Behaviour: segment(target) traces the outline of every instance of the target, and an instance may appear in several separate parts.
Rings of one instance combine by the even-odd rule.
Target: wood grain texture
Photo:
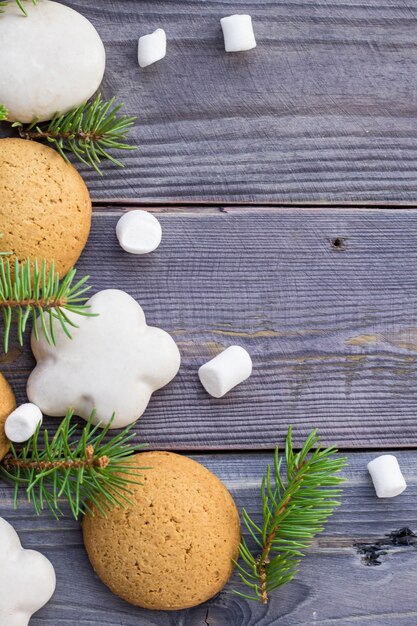
[[[103,93],[124,100],[127,113],[140,116],[131,138],[139,150],[123,155],[125,170],[105,165],[105,179],[81,167],[94,199],[103,204],[95,210],[92,236],[79,264],[80,273],[90,273],[94,288],[120,287],[130,292],[144,307],[149,322],[171,331],[180,348],[184,362],[177,380],[153,397],[149,409],[137,425],[137,441],[149,441],[153,448],[194,449],[272,448],[292,422],[297,443],[316,425],[326,441],[353,448],[416,447],[417,321],[417,211],[359,211],[340,208],[341,203],[414,205],[417,198],[417,136],[415,130],[417,49],[416,44],[417,0],[369,0],[350,3],[340,0],[256,0],[140,0],[75,0],[66,3],[87,16],[102,34],[108,56]],[[375,497],[365,465],[375,454],[355,452],[349,455],[348,479],[342,506],[309,552],[297,580],[278,592],[268,607],[257,606],[231,594],[232,584],[208,604],[181,613],[144,612],[113,597],[94,575],[84,551],[79,524],[68,518],[56,523],[48,514],[38,519],[24,502],[13,512],[10,487],[0,481],[0,514],[15,525],[26,547],[42,550],[57,569],[58,587],[52,602],[31,620],[31,626],[364,626],[415,626],[417,619],[415,592],[417,578],[415,538],[406,543],[394,533],[405,526],[417,532],[417,452],[397,453],[409,487],[400,498],[382,502]],[[137,259],[122,252],[117,245],[113,228],[124,207],[103,207],[105,201],[155,204],[165,232],[161,248],[151,256]],[[271,454],[244,453],[196,456],[228,485],[238,504],[256,515],[260,480]],[[196,378],[198,366],[232,343],[243,345],[252,354],[255,366],[252,378],[221,401],[208,397]],[[219,18],[235,12],[251,13],[259,46],[247,54],[225,55]],[[162,26],[168,34],[168,54],[164,61],[141,71],[136,62],[137,36]],[[8,355],[0,357],[0,370],[7,375],[20,401],[25,400],[25,383],[33,362],[29,350],[14,345]],[[334,204],[331,211],[296,209],[296,203]],[[256,206],[261,203],[294,204],[294,209],[275,211]],[[254,209],[218,207],[238,202],[254,204]],[[214,203],[211,209],[186,208],[188,203]]]
[[[182,354],[182,367],[176,380],[155,395],[136,427],[138,440],[149,442],[152,447],[185,449],[272,448],[283,436],[289,422],[294,425],[296,442],[317,426],[325,440],[348,448],[417,447],[417,291],[417,215],[416,211],[324,210],[249,211],[234,209],[229,212],[159,214],[164,234],[161,247],[151,255],[137,258],[120,250],[113,230],[122,210],[96,212],[91,237],[78,266],[81,274],[89,273],[94,290],[118,286],[132,294],[143,306],[149,323],[166,329],[174,336]],[[197,367],[231,344],[243,345],[254,358],[253,377],[220,400],[212,398],[202,389],[197,376]],[[25,382],[33,363],[28,346],[22,352],[14,346],[10,354],[1,359],[0,366],[20,399],[24,400]]]
[[[126,112],[140,116],[131,140],[139,146],[138,151],[124,155],[126,167],[122,172],[110,165],[103,180],[90,170],[83,171],[95,199],[130,199],[138,201],[302,202],[415,202],[417,197],[417,137],[415,128],[417,55],[416,43],[417,0],[372,0],[351,3],[340,0],[257,0],[253,2],[238,0],[141,0],[106,1],[82,0],[65,2],[91,19],[103,38],[107,53],[107,68],[103,88],[106,96],[116,95],[126,103]],[[259,47],[246,54],[225,54],[219,18],[235,12],[252,14]],[[138,36],[163,26],[168,36],[168,54],[163,61],[140,71],[136,56]]]
[[[31,626],[122,626],[307,626],[415,626],[417,619],[415,588],[417,581],[417,552],[414,538],[410,538],[409,544],[386,537],[404,526],[417,531],[417,513],[415,505],[417,494],[417,456],[414,452],[397,454],[408,484],[406,492],[396,499],[377,500],[365,466],[374,455],[358,453],[350,454],[342,506],[330,521],[324,534],[318,537],[303,562],[297,579],[277,592],[269,606],[263,607],[232,595],[231,588],[236,586],[236,578],[211,602],[191,610],[173,613],[144,611],[130,606],[110,593],[101,583],[91,569],[84,550],[79,524],[67,518],[57,523],[47,515],[37,519],[27,504],[21,502],[17,511],[11,509],[11,491],[7,485],[0,483],[0,514],[15,526],[25,547],[42,551],[52,560],[57,572],[58,586],[53,600],[31,620]],[[229,488],[240,509],[244,505],[255,518],[259,512],[259,485],[267,463],[272,460],[271,454],[235,455],[194,456],[217,475]],[[358,543],[386,553],[379,555],[379,566],[367,566],[357,547]]]

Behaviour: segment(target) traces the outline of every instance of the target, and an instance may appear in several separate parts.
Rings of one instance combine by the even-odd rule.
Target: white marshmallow
[[[148,66],[164,58],[166,54],[166,34],[164,30],[159,28],[152,33],[145,35],[139,38],[138,47],[138,62],[140,67],[143,68]]]
[[[236,14],[226,17],[225,17],[220,20],[224,38],[226,52],[233,52],[246,51],[256,47],[256,42],[252,24],[252,20],[250,15],[242,15]]]
[[[35,432],[38,425],[42,423],[43,417],[42,413],[37,405],[31,403],[27,403],[21,405],[12,412],[7,418],[5,424],[5,433],[7,438],[11,441],[17,443],[21,443],[27,441]]]
[[[405,490],[407,486],[399,465],[397,458],[393,455],[381,455],[368,463],[367,467],[372,479],[376,493],[379,498],[391,498],[399,495]]]
[[[151,252],[159,246],[162,236],[162,229],[160,223],[151,213],[141,210],[134,210],[128,212],[119,219],[116,228],[116,234],[121,247],[126,251],[133,254],[146,254]]]
[[[208,393],[214,397],[218,398],[222,397],[233,388],[248,378],[252,372],[252,361],[250,356],[246,350],[239,346],[231,346],[214,358],[200,367],[198,373],[201,383]]]

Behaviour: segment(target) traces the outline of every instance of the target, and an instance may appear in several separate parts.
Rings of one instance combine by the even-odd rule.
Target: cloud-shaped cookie
[[[144,413],[153,392],[169,383],[177,374],[180,364],[180,353],[174,341],[169,334],[159,328],[147,326],[143,309],[132,297],[123,291],[110,289],[98,292],[88,302],[91,313],[98,313],[97,317],[80,317],[73,318],[78,327],[72,330],[72,340],[66,336],[56,321],[55,328],[56,346],[49,345],[43,336],[37,341],[32,332],[32,350],[37,361],[37,365],[29,377],[26,391],[30,401],[39,406],[43,413],[53,416],[64,416],[69,408],[85,419],[89,419],[92,409],[96,409],[96,423],[108,423],[114,411],[116,417],[111,427],[122,428],[136,420]]]
[[[18,535],[12,526],[2,518],[0,518],[0,626],[28,626],[31,616],[48,602],[54,593],[56,584],[55,570],[49,560],[40,553],[32,550],[26,550],[22,548]]]

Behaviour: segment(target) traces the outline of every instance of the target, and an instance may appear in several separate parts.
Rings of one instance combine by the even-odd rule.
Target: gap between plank
[[[214,456],[219,455],[226,456],[237,456],[241,455],[246,457],[251,456],[255,456],[261,454],[270,455],[274,453],[275,447],[258,448],[254,449],[236,448],[223,449],[207,448],[200,449],[190,448],[185,449],[181,447],[178,448],[174,446],[151,448],[150,450],[156,450],[169,451],[190,456]],[[338,454],[372,454],[377,455],[389,453],[417,453],[417,449],[410,447],[397,447],[393,446],[373,448],[367,447],[362,448],[342,447],[336,446]],[[300,446],[294,445],[292,449],[296,452],[302,450]],[[282,452],[284,448],[283,444],[279,447]],[[323,448],[328,447],[328,444],[322,444]]]
[[[303,203],[291,204],[270,204],[266,203],[258,204],[231,203],[227,204],[223,203],[219,204],[212,203],[208,204],[182,203],[168,203],[161,205],[160,203],[121,201],[112,203],[100,202],[93,202],[93,216],[98,217],[110,215],[116,216],[121,215],[128,210],[146,209],[158,214],[196,216],[219,215],[223,214],[232,215],[244,215],[264,213],[268,214],[284,213],[293,211],[320,212],[326,213],[349,210],[353,212],[370,211],[389,211],[393,212],[400,211],[417,211],[417,205],[401,205],[395,204],[389,205],[357,204],[323,204],[317,203],[307,204]]]

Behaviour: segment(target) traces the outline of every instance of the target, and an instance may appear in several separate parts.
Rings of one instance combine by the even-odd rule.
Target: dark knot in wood
[[[340,251],[344,251],[346,248],[345,242],[345,238],[339,237],[335,237],[330,240],[331,245],[334,250]]]

